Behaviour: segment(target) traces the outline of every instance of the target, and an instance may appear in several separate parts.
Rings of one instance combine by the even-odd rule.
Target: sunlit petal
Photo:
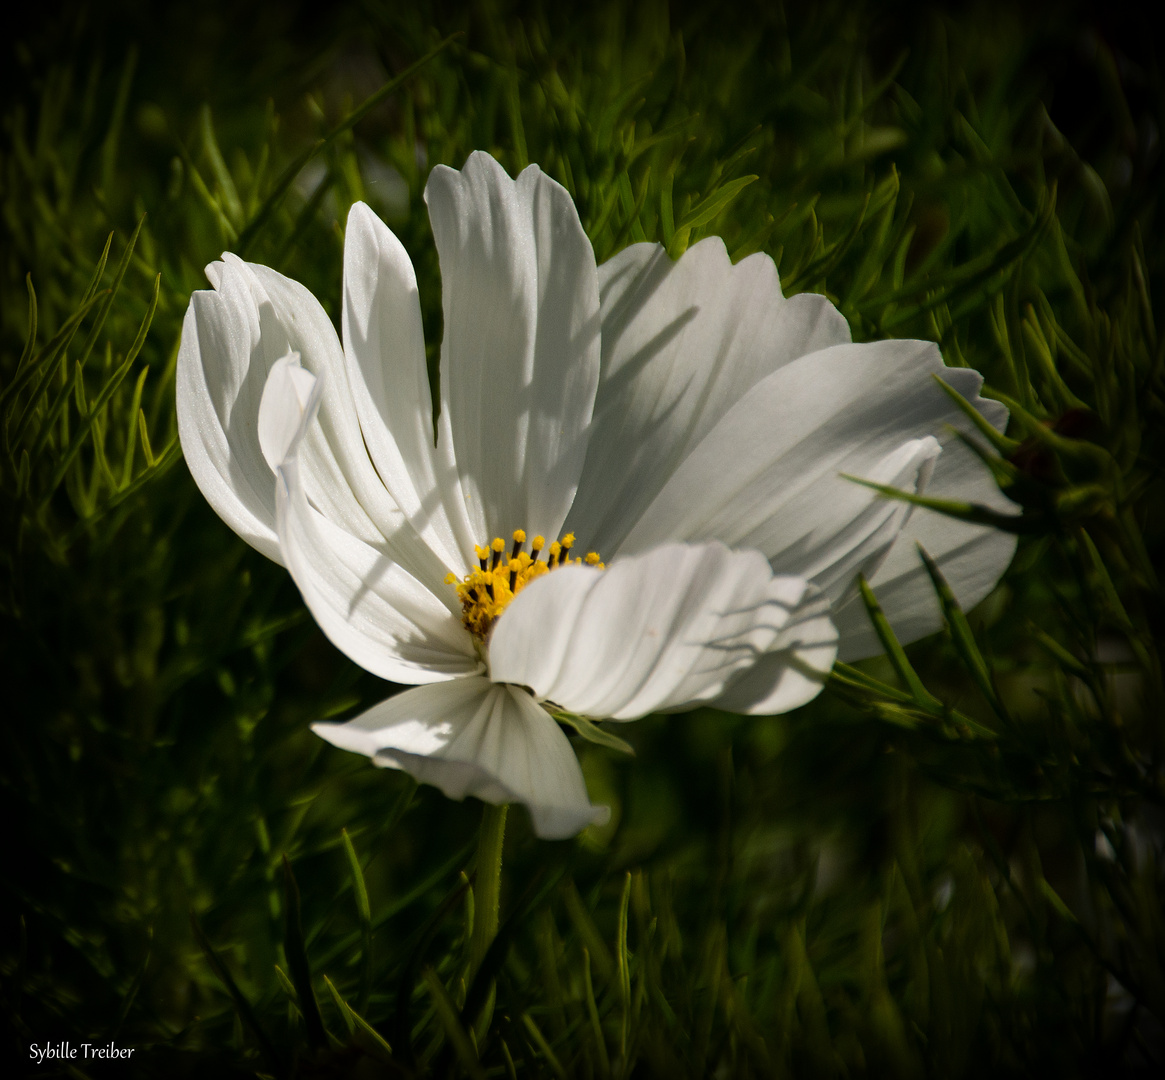
[[[544,576],[521,592],[495,626],[489,645],[491,678],[530,687],[538,697],[587,716],[629,720],[653,712],[679,709],[718,696],[732,678],[765,654],[797,609],[809,588],[803,579],[774,576],[759,552],[733,552],[718,543],[695,545],[667,544],[644,554],[618,561],[603,571],[576,565]]]
[[[441,267],[444,320],[440,375],[442,415],[438,441],[451,438],[470,522],[477,542],[520,529],[556,537],[572,502],[583,465],[599,370],[600,345],[598,285],[593,252],[568,192],[533,165],[513,181],[490,155],[473,153],[460,173],[439,165],[431,174],[425,193]],[[472,561],[472,547],[463,553]]]
[[[563,731],[525,691],[477,677],[416,688],[388,699],[346,724],[315,724],[312,730],[338,747],[371,756],[377,765],[401,769],[457,800],[471,795],[491,803],[521,802],[528,808],[537,835],[552,840],[574,835],[588,825],[606,820],[608,808],[590,804],[578,762]]]

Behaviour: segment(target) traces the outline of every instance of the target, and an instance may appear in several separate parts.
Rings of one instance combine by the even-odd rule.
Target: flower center
[[[603,569],[604,565],[596,552],[590,552],[583,558],[571,558],[569,554],[576,538],[569,533],[549,545],[548,557],[544,562],[541,557],[545,544],[544,536],[534,536],[529,553],[523,550],[526,539],[526,532],[520,529],[513,532],[513,545],[507,554],[504,540],[500,537],[495,538],[489,548],[474,546],[480,565],[460,581],[451,572],[445,579],[447,584],[454,585],[462,604],[462,622],[477,638],[484,641],[494,622],[522,588],[536,578],[565,565],[583,563]]]

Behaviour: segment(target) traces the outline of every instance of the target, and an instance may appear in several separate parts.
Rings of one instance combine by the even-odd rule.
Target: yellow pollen
[[[526,539],[526,531],[518,529],[512,534],[514,543],[510,553],[505,554],[505,543],[500,537],[493,540],[490,549],[476,544],[474,549],[480,565],[459,581],[454,574],[447,575],[445,582],[455,587],[462,606],[462,622],[477,638],[484,641],[495,621],[518,593],[531,581],[561,566],[584,563],[598,569],[605,568],[597,553],[589,552],[584,559],[568,557],[575,538],[573,534],[567,534],[549,545],[549,561],[540,561],[539,556],[545,545],[545,537],[535,536],[531,543],[532,554],[522,550]]]

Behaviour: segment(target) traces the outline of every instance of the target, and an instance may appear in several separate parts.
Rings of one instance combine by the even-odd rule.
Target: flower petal
[[[440,441],[451,436],[468,517],[478,543],[523,528],[531,535],[557,536],[571,504],[583,464],[599,369],[599,300],[593,251],[567,191],[532,165],[514,182],[488,154],[475,152],[460,173],[439,165],[432,171],[425,192],[441,267],[444,326],[440,374],[442,401]],[[463,552],[467,566],[473,563],[472,548]]]
[[[993,589],[1014,556],[1017,536],[986,526],[968,524],[924,508],[915,508],[879,569],[869,580],[901,643],[908,643],[941,629],[943,619],[934,588],[917,552],[919,543],[937,563],[964,610],[970,610]],[[1000,491],[987,466],[960,440],[948,440],[927,486],[927,495],[985,505],[1001,513],[1014,513],[1017,507]],[[851,661],[883,651],[859,596],[835,610],[833,617],[842,634],[841,659]],[[1000,403],[977,397],[981,380],[971,370],[952,369],[943,376],[1001,432],[1006,428],[1008,412]],[[961,416],[952,422],[972,439],[981,438]]]
[[[719,543],[696,545],[671,544],[616,562],[604,571],[576,564],[537,578],[518,595],[496,623],[488,646],[491,678],[530,687],[537,696],[584,716],[631,720],[652,712],[679,709],[716,697],[734,675],[753,664],[768,649],[803,599],[808,587],[802,579],[773,576],[762,554],[754,551],[732,552]]]
[[[906,504],[885,499],[845,478],[843,473],[911,490],[933,469],[936,448],[956,440],[952,426],[966,426],[965,418],[929,376],[939,373],[950,376],[932,342],[885,341],[870,344],[835,346],[791,362],[760,382],[725,415],[676,471],[619,550],[644,551],[668,538],[695,541],[716,538],[734,547],[752,547],[764,552],[777,572],[806,576],[826,592],[835,605],[848,595],[856,572],[873,575],[908,516]],[[959,377],[978,386],[982,378],[969,371]]]
[[[277,470],[288,455],[302,426],[305,413],[318,410],[318,400],[313,402],[313,392],[318,398],[323,386],[324,377],[317,378],[302,368],[298,353],[290,353],[274,364],[265,385],[258,413],[258,439],[264,459],[272,470]]]
[[[773,259],[758,252],[733,267],[722,240],[712,236],[694,245],[674,264],[659,244],[634,244],[599,267],[602,320],[602,365],[590,448],[568,525],[584,543],[607,555],[614,552],[681,462],[734,404],[762,379],[799,356],[851,340],[847,322],[825,297],[807,293],[784,299]]]
[[[275,497],[273,472],[265,461],[258,440],[257,411],[269,367],[277,357],[257,354],[258,326],[250,295],[234,275],[226,290],[193,292],[184,320],[176,372],[176,406],[179,434],[185,460],[200,490],[221,518],[246,541],[269,558],[281,562],[274,526]]]
[[[537,835],[548,840],[572,836],[591,824],[606,820],[609,810],[590,804],[578,761],[560,728],[527,692],[516,687],[497,685],[480,676],[411,689],[383,702],[346,724],[314,724],[312,730],[338,747],[371,756],[377,765],[405,770],[420,781],[438,786],[449,798],[462,799],[469,794],[491,803],[522,802],[528,807]]]
[[[467,517],[448,435],[435,446],[431,395],[416,278],[411,262],[399,240],[366,204],[357,202],[351,207],[345,233],[343,335],[345,358],[363,438],[382,481],[415,530],[449,567],[464,570],[463,554],[476,540]]]
[[[298,353],[305,373],[327,373],[318,422],[307,434],[299,458],[311,501],[333,522],[400,561],[436,588],[448,571],[414,533],[377,476],[365,449],[347,379],[340,342],[324,310],[306,288],[274,271],[227,254],[206,270],[215,290],[194,292],[184,325],[177,372],[177,409],[183,450],[198,485],[220,516],[251,544],[276,561],[281,560],[275,535],[275,478],[259,443],[259,407],[268,375],[275,363],[291,352]]]
[[[331,521],[309,504],[299,459],[305,433],[310,430],[321,394],[314,389],[278,473],[276,523],[283,559],[318,624],[333,643],[361,667],[385,679],[403,683],[427,683],[471,674],[483,670],[471,637],[460,622],[434,594],[399,565]],[[289,363],[274,367],[264,399],[265,413],[282,405],[289,411],[299,409],[294,390],[276,388],[279,381],[290,383],[297,369]]]
[[[730,712],[758,715],[772,715],[787,712],[812,700],[821,690],[832,669],[837,654],[839,634],[831,619],[829,599],[811,586],[805,593],[785,625],[761,658],[730,681],[724,691],[709,704]]]

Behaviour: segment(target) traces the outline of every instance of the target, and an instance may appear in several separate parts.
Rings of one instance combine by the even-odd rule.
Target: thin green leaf
[[[350,870],[360,927],[361,945],[360,981],[357,1000],[360,1013],[366,1011],[368,999],[371,989],[371,976],[373,944],[370,903],[366,885],[357,854],[346,829],[341,829],[341,835]]]
[[[522,1020],[530,1036],[541,1053],[554,1074],[560,1080],[569,1080],[568,1075],[534,1020],[528,1013],[522,1013]]]
[[[119,488],[128,485],[132,478],[135,452],[138,440],[138,418],[141,411],[140,407],[145,380],[148,376],[149,368],[143,368],[139,374],[135,387],[130,408],[128,426],[126,433],[126,446]]]
[[[137,61],[138,53],[136,44],[131,44],[128,50],[119,82],[109,127],[101,150],[101,186],[103,192],[109,192],[112,186],[121,131]]]
[[[627,938],[628,934],[628,918],[632,879],[631,873],[627,871],[625,877],[618,914],[616,945],[617,972],[621,1006],[620,1049],[620,1056],[626,1058],[630,1008],[631,1004],[630,963]]]
[[[755,174],[750,174],[728,182],[690,209],[677,226],[676,233],[689,232],[710,222],[715,218],[747,187],[760,177]]]
[[[203,150],[210,163],[212,172],[223,197],[223,211],[236,229],[242,226],[243,219],[243,209],[235,184],[223,157],[215,135],[210,107],[205,103],[200,111],[199,121]]]
[[[1036,642],[1042,646],[1063,669],[1079,678],[1091,681],[1092,673],[1089,668],[1067,649],[1048,633],[1033,623],[1028,623],[1028,631]]]
[[[441,925],[471,886],[471,879],[461,882],[445,897],[418,934],[416,943],[403,968],[398,981],[394,1021],[395,1041],[405,1055],[411,1059],[412,1052],[410,1016],[410,1003],[424,956]]]
[[[976,258],[948,273],[943,281],[937,282],[924,278],[880,294],[860,304],[857,309],[861,314],[871,316],[881,307],[923,295],[923,299],[881,323],[882,330],[886,331],[942,303],[954,303],[997,278],[1010,273],[1018,262],[1030,252],[1044,232],[1054,213],[1055,199],[1053,194],[1038,211],[1030,227],[1015,239],[1003,245],[995,252]]]
[[[202,929],[195,914],[190,912],[190,921],[194,937],[207,959],[214,973],[227,991],[243,1023],[252,1033],[266,1057],[273,1072],[278,1076],[286,1075],[285,1065],[259,1021],[251,1005],[236,983],[225,964],[211,944]]]
[[[937,374],[933,374],[933,379],[1001,455],[1009,455],[1019,448],[1021,442],[1009,438],[1001,433],[958,391]]]
[[[151,302],[135,339],[125,359],[102,389],[89,412],[88,416],[83,419],[68,449],[61,459],[42,497],[42,508],[49,501],[90,432],[94,423],[129,371],[143,345],[157,307],[161,274],[155,277]]]
[[[460,31],[447,37],[403,72],[383,85],[327,134],[294,158],[284,169],[254,215],[238,236],[236,251],[241,256],[245,254],[258,232],[281,202],[296,177],[305,165],[338,137],[355,126],[363,117],[443,51],[460,36]]]
[[[114,272],[114,277],[103,304],[83,345],[79,357],[79,363],[84,367],[105,325],[110,310],[123,282],[147,216],[143,213],[139,218]],[[105,257],[103,253],[102,265]]]
[[[295,988],[309,1043],[314,1049],[321,1049],[327,1046],[328,1038],[311,981],[311,972],[304,945],[299,890],[286,855],[282,859],[283,873],[285,930],[284,945],[292,980]]]
[[[584,946],[582,950],[583,962],[584,987],[588,1016],[591,1024],[593,1040],[598,1053],[600,1076],[605,1077],[611,1076],[611,1068],[609,1054],[598,1011],[591,975],[590,953]]]
[[[174,463],[181,458],[182,454],[178,438],[176,434],[156,459],[153,467],[140,473],[130,484],[113,494],[98,507],[91,509],[82,515],[82,519],[66,535],[62,542],[62,547],[67,548],[111,511],[134,496],[148,484],[165,474]]]
[[[863,602],[876,633],[896,672],[906,685],[915,703],[927,711],[942,713],[944,705],[927,690],[910,663],[879,603],[864,576],[859,575],[857,581]]]
[[[1018,534],[1038,533],[1047,531],[1047,522],[1041,517],[1031,514],[1015,515],[1002,513],[982,504],[922,496],[848,474],[842,473],[842,478],[869,488],[888,498],[896,499],[929,509],[969,523],[989,525],[1002,531]]]
[[[25,277],[28,300],[28,328],[24,346],[15,371],[14,379],[19,377],[33,356],[37,331],[38,309],[36,293],[33,285],[31,273],[27,273]],[[4,395],[0,395],[1,404],[8,391]],[[107,251],[109,242],[107,240]]]
[[[1078,534],[1094,571],[1108,612],[1126,633],[1136,633],[1135,628],[1121,600],[1106,566],[1096,546],[1086,529],[1080,529]]]
[[[422,973],[422,980],[429,993],[436,1015],[445,1031],[446,1036],[462,1068],[476,1080],[485,1080],[485,1072],[481,1065],[473,1043],[468,1033],[461,1023],[456,1008],[440,978],[432,967],[426,967]]]
[[[975,640],[973,633],[962,609],[938,565],[919,542],[916,546],[937,595],[955,646],[978,688],[994,712],[1003,720],[1008,720],[1008,714],[995,689],[989,668]]]
[[[356,1026],[351,1010],[338,991],[328,976],[324,973],[323,980],[335,1006],[343,1021],[350,1037],[354,1033]]]
[[[36,374],[39,369],[43,369],[42,378],[26,407],[26,413],[47,389],[48,382],[55,372],[55,361],[71,340],[81,322],[90,310],[106,293],[99,293],[81,304],[56,334],[0,395],[0,406],[20,392]],[[10,437],[12,446],[18,442],[19,436],[15,432]],[[19,424],[22,430],[25,417],[23,413]]]
[[[567,912],[586,947],[588,948],[599,974],[605,979],[609,979],[615,969],[615,962],[608,947],[601,936],[572,879],[567,877],[563,887],[563,899]]]
[[[588,718],[561,710],[554,710],[551,714],[555,719],[569,726],[587,741],[635,757],[634,747]]]
[[[350,1036],[356,1035],[355,1041],[360,1042],[385,1064],[389,1064],[393,1062],[391,1046],[377,1030],[344,1000],[329,978],[324,974],[324,981],[348,1029]]]
[[[144,410],[139,408],[137,415],[137,429],[147,469],[152,469],[158,460],[154,455],[149,437],[147,423]]]
[[[103,249],[89,283],[82,297],[82,302],[89,299],[97,290],[103,277],[112,243],[115,234],[112,230],[108,235]]]

